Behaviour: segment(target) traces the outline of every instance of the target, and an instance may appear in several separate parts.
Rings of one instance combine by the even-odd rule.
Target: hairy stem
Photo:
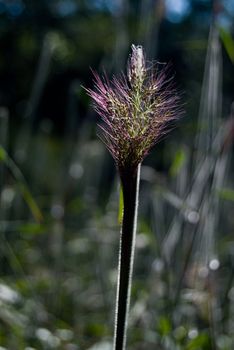
[[[123,219],[120,239],[119,256],[118,278],[116,306],[115,323],[115,329],[113,350],[124,350],[126,346],[126,341],[127,325],[129,309],[131,289],[134,255],[137,220],[139,188],[140,170],[140,165],[138,165],[137,169],[125,169],[120,171],[120,175],[122,184],[124,205]]]

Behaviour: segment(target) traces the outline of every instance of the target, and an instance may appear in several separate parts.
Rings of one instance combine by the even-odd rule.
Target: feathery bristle
[[[135,167],[142,161],[154,144],[158,142],[160,138],[168,132],[170,122],[178,118],[181,114],[181,110],[179,102],[179,97],[173,85],[173,79],[169,79],[166,67],[159,73],[155,67],[147,68],[145,62],[145,56],[141,46],[132,45],[132,53],[129,59],[127,71],[127,77],[118,78],[114,77],[111,81],[106,77],[102,79],[94,72],[95,90],[87,90],[94,102],[95,109],[101,117],[104,123],[101,127],[104,141],[115,160],[119,168],[131,167]]]

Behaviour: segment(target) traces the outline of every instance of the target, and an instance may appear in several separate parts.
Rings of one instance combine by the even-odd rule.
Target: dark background
[[[93,88],[91,68],[101,73],[105,70],[110,77],[126,71],[126,65],[132,43],[143,45],[148,60],[163,63],[170,62],[185,114],[171,134],[156,147],[143,163],[136,259],[129,327],[129,349],[198,350],[228,350],[234,347],[233,327],[234,323],[233,248],[233,148],[234,124],[233,120],[234,80],[234,5],[232,1],[180,0],[93,0],[52,0],[48,1],[0,0],[0,173],[1,195],[0,230],[0,345],[4,349],[54,349],[110,349],[113,323],[119,231],[119,187],[118,176],[112,159],[96,134],[98,118],[83,87]]]

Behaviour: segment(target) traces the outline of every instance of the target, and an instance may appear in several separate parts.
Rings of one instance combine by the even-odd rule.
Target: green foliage
[[[29,207],[36,221],[40,222],[41,220],[42,222],[42,214],[37,204],[32,196],[30,191],[23,176],[23,175],[20,170],[17,166],[9,156],[5,150],[0,146],[0,160],[4,162],[14,177],[16,181],[17,187],[19,191]]]
[[[173,161],[169,170],[169,172],[171,176],[177,176],[183,166],[186,160],[186,155],[184,150],[182,149],[178,149],[174,157]]]
[[[186,347],[186,350],[207,350],[211,349],[211,344],[209,336],[205,333],[201,333],[193,339],[189,341]]]
[[[220,34],[220,36],[226,51],[229,57],[233,64],[234,62],[234,41],[230,32],[230,31],[222,27],[219,28]]]
[[[124,207],[123,200],[123,195],[122,186],[120,186],[119,195],[119,207],[118,216],[118,220],[119,224],[121,224],[123,216],[123,205]]]
[[[229,188],[222,188],[224,189],[220,189],[219,193],[218,193],[221,198],[225,200],[232,201],[234,201],[234,190]]]
[[[162,316],[164,317],[161,317],[159,321],[158,328],[159,334],[163,337],[171,333],[172,329],[172,325],[170,319],[166,318],[168,317]]]

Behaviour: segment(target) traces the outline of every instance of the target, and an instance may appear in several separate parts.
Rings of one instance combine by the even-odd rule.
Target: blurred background
[[[137,246],[128,336],[128,349],[195,350],[230,350],[234,348],[234,188],[233,184],[234,90],[234,2],[226,0],[33,0],[0,0],[0,277],[0,349],[18,350],[49,349],[74,350],[111,350],[118,255],[119,225],[119,179],[112,159],[97,136],[97,116],[83,87],[93,88],[91,68],[99,72],[106,71],[109,76],[125,71],[131,43],[143,45],[148,59],[172,64],[176,83],[182,97],[185,115],[171,134],[154,149],[144,162],[142,170]]]

